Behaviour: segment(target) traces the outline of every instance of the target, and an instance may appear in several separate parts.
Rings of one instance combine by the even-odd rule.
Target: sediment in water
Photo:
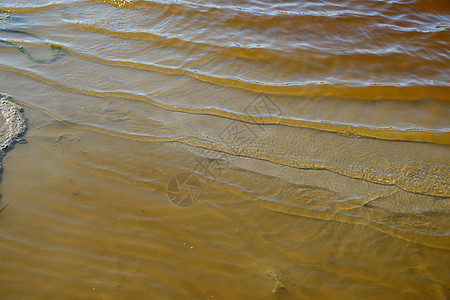
[[[0,175],[2,171],[2,159],[7,149],[12,146],[19,136],[20,137],[25,132],[26,128],[26,123],[22,113],[23,109],[18,105],[14,103],[12,98],[4,95],[0,94]]]

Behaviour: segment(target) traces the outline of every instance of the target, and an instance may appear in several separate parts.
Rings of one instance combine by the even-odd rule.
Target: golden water
[[[450,149],[449,54],[450,4],[446,1],[356,1],[182,0],[176,1],[0,0],[0,92],[10,96],[23,106],[28,123],[27,144],[18,144],[4,157],[0,191],[2,198],[0,218],[0,299],[290,299],[446,299],[450,297]]]

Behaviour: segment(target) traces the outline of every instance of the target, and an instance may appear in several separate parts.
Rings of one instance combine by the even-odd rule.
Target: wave
[[[16,69],[12,66],[3,65],[3,69],[9,69],[22,74],[29,76],[34,79],[72,93],[74,92],[90,96],[94,96],[102,98],[109,95],[128,99],[132,100],[145,102],[170,111],[202,115],[209,115],[244,122],[249,124],[264,125],[280,125],[303,128],[309,128],[337,133],[349,136],[369,137],[390,140],[403,140],[410,141],[429,142],[441,144],[448,144],[450,134],[446,128],[440,129],[428,129],[424,128],[410,129],[406,128],[404,129],[392,127],[388,128],[384,127],[371,127],[360,124],[326,121],[323,119],[314,120],[308,119],[303,119],[293,116],[279,116],[278,114],[285,113],[277,107],[276,102],[263,94],[255,94],[251,96],[246,95],[242,100],[246,99],[247,103],[244,107],[244,110],[229,109],[220,105],[220,101],[216,103],[216,108],[210,102],[209,107],[202,106],[199,102],[196,106],[196,101],[193,101],[189,106],[173,104],[168,100],[173,97],[166,97],[162,94],[160,98],[144,93],[139,94],[135,92],[131,93],[123,90],[106,90],[87,89],[76,86],[66,85],[33,72],[20,69]],[[259,111],[249,112],[254,108],[250,107],[255,99],[264,98],[268,104],[272,106],[267,112]],[[270,114],[271,109],[275,111],[276,115]],[[325,101],[324,105],[328,107],[330,103]],[[340,106],[343,102],[337,99]],[[433,110],[435,105],[430,103]],[[311,102],[318,102],[315,98]],[[446,115],[446,110],[441,111]],[[197,101],[202,97],[198,96]],[[287,112],[290,109],[284,108]],[[425,102],[424,105],[430,105]]]
[[[120,97],[125,94],[89,92],[77,99],[78,106],[75,110],[70,103],[63,105],[57,102],[49,107],[47,97],[37,97],[27,102],[50,113],[60,119],[94,131],[134,140],[171,142],[241,157],[245,157],[300,169],[323,169],[352,178],[362,179],[379,184],[395,185],[407,191],[440,197],[449,197],[450,164],[447,157],[446,146],[442,145],[360,138],[306,128],[247,122],[218,116],[206,111],[187,112],[182,110],[170,110],[165,107],[148,106],[147,98],[142,95],[143,101]],[[62,100],[77,91],[72,89],[64,90],[56,89],[52,92]],[[124,106],[128,109],[117,115],[120,106]],[[8,80],[4,80],[2,89],[7,90]],[[26,80],[30,86],[35,86],[32,81]],[[20,82],[25,82],[23,77]],[[38,90],[39,84],[34,90]]]

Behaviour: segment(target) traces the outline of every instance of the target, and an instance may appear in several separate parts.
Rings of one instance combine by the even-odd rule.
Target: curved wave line
[[[150,96],[120,91],[112,92],[103,92],[84,90],[79,88],[69,87],[28,70],[17,69],[1,64],[2,68],[33,78],[38,81],[68,92],[103,98],[107,95],[114,96],[126,99],[145,102],[169,111],[201,115],[207,115],[230,119],[256,125],[279,125],[302,128],[307,128],[341,134],[347,136],[375,138],[385,140],[394,140],[443,144],[447,145],[450,144],[450,132],[430,132],[414,130],[407,131],[401,130],[391,130],[381,129],[359,126],[348,124],[328,123],[321,121],[306,120],[285,118],[274,116],[258,116],[218,109],[216,108],[196,108],[165,104]]]

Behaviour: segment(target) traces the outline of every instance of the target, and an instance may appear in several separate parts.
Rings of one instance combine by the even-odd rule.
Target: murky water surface
[[[450,295],[450,91],[450,3],[445,0],[352,1],[186,0],[173,1],[93,0],[0,0],[0,93],[10,96],[23,106],[28,123],[27,143],[18,144],[4,157],[0,191],[2,198],[0,218],[0,294],[2,299],[287,299],[448,299]]]

